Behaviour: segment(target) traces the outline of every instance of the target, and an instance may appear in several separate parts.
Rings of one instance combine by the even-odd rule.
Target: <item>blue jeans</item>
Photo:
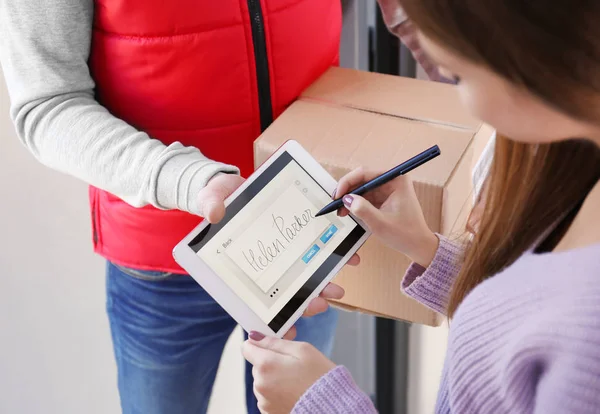
[[[118,371],[118,384],[123,414],[201,414],[206,412],[217,370],[224,346],[236,323],[191,277],[158,272],[149,272],[122,268],[109,263],[107,267],[107,307]],[[298,320],[298,340],[310,342],[328,356],[331,352],[337,317],[337,312],[331,309],[320,316]],[[246,365],[246,400],[249,414],[259,413],[253,391],[251,367]]]

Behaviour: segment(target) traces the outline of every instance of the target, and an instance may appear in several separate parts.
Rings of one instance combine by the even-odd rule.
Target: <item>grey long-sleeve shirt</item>
[[[177,143],[167,146],[112,115],[94,99],[94,85],[87,63],[90,51],[93,17],[93,0],[0,0],[0,58],[11,101],[11,115],[20,139],[39,161],[52,168],[67,173],[114,194],[136,207],[150,204],[162,209],[177,209],[197,213],[196,197],[199,191],[217,172],[238,172],[237,168],[207,159],[198,149]]]

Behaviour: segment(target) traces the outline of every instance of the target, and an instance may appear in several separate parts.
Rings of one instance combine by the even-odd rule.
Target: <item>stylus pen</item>
[[[399,165],[371,180],[349,193],[353,195],[361,195],[387,183],[401,175],[405,174],[442,154],[438,146],[434,144],[434,146],[417,155],[405,162]],[[343,205],[343,197],[342,197],[330,203],[317,213],[315,217],[317,217],[339,210]]]

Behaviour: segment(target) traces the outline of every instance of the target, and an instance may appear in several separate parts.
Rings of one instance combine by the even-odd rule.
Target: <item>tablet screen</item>
[[[225,218],[219,224],[207,226],[189,245],[204,262],[276,333],[281,328],[364,234],[365,230],[350,217],[339,218],[335,213],[315,218],[315,214],[332,200],[329,195],[293,158],[288,152],[284,152],[228,206]]]

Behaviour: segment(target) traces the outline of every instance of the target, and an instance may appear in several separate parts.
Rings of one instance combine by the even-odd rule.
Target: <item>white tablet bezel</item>
[[[173,249],[173,256],[178,264],[202,286],[244,330],[248,332],[255,331],[270,336],[282,337],[302,315],[311,300],[315,298],[334,277],[365,242],[371,234],[365,225],[358,219],[351,217],[364,229],[365,234],[356,242],[348,252],[330,272],[297,310],[276,333],[253,312],[251,308],[239,297],[233,291],[194,251],[189,245],[192,240],[210,224],[206,221],[202,222]],[[226,207],[235,199],[271,165],[286,151],[330,196],[336,188],[337,182],[297,141],[290,140],[285,143],[248,178],[233,194],[226,199],[225,203]]]

